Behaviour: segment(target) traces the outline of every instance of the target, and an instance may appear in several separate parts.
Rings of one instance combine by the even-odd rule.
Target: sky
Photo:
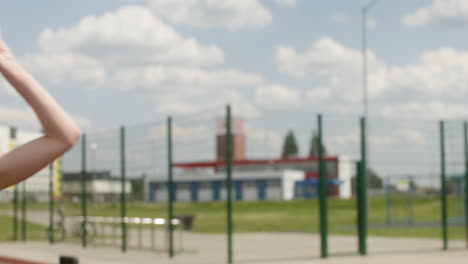
[[[17,0],[3,3],[0,12],[0,26],[5,40],[21,63],[38,79],[75,119],[86,132],[165,119],[169,115],[184,116],[232,104],[234,113],[250,124],[266,124],[262,130],[278,131],[276,135],[250,136],[261,141],[275,141],[278,147],[284,132],[277,123],[291,121],[287,116],[294,116],[297,121],[315,122],[315,113],[348,114],[361,115],[363,111],[361,9],[370,1],[358,0],[128,0],[72,1],[50,0],[35,1]],[[377,134],[380,127],[375,126],[374,141],[386,147],[396,141],[416,145],[434,141],[416,125],[403,125],[411,120],[463,119],[467,117],[468,81],[468,0],[381,0],[368,12],[367,35],[369,114],[377,120],[386,119],[407,120]],[[0,82],[0,122],[27,129],[39,129],[39,125],[31,111],[18,95],[4,82]],[[357,138],[357,127],[347,127],[343,122],[332,134],[336,144],[347,142],[348,133]],[[262,152],[266,156],[271,150],[264,146]]]

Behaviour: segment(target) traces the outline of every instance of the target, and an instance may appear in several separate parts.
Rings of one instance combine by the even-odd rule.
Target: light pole
[[[367,14],[370,9],[376,4],[377,0],[370,1],[367,5],[362,8],[362,47],[363,69],[363,113],[365,118],[367,119],[368,113],[368,84],[367,61],[367,52],[366,54],[367,46]]]
[[[369,208],[369,196],[367,196],[367,190],[369,186],[370,181],[368,181],[367,168],[368,147],[367,143],[368,131],[369,124],[368,123],[368,84],[367,61],[367,14],[370,9],[376,4],[377,0],[371,0],[367,5],[362,8],[362,46],[363,68],[363,116],[363,123],[361,129],[364,134],[361,140],[363,151],[361,155],[362,168],[362,173],[365,183],[365,189],[366,187],[365,196],[365,214],[364,212],[365,223],[367,223],[368,214]],[[367,250],[366,242],[365,241],[363,247],[363,255]],[[363,233],[367,234],[367,230]],[[364,235],[365,238],[368,235]]]

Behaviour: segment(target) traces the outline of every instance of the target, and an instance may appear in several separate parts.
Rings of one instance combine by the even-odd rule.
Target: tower
[[[246,160],[246,146],[245,127],[244,123],[242,119],[233,117],[231,121],[232,134],[233,150],[233,161]],[[217,160],[222,161],[226,159],[226,120],[223,118],[218,120],[216,140],[216,146]]]

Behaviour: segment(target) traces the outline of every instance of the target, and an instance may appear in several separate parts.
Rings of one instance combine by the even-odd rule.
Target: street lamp
[[[370,9],[377,3],[377,0],[370,1],[367,5],[362,8],[362,46],[363,68],[363,109],[364,117],[367,118],[368,114],[368,90],[367,57],[367,52],[366,54],[367,46],[367,14]]]

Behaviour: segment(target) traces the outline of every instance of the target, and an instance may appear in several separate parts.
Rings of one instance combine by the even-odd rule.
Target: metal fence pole
[[[440,124],[440,144],[441,166],[441,205],[442,229],[443,247],[444,251],[448,249],[448,237],[447,214],[448,216],[447,207],[446,178],[445,155],[445,134],[444,121],[440,121],[439,126]]]
[[[167,150],[168,172],[168,225],[167,223],[169,237],[168,235],[169,242],[168,240],[169,245],[168,249],[169,257],[172,258],[174,257],[174,227],[172,221],[174,217],[174,210],[173,206],[174,198],[173,167],[172,146],[172,117],[167,117]]]
[[[22,241],[25,242],[27,241],[27,216],[26,212],[27,206],[27,198],[26,187],[26,183],[24,180],[21,185],[22,187]]]
[[[121,251],[126,253],[127,249],[127,227],[125,219],[126,219],[126,168],[125,145],[125,128],[123,125],[120,129],[120,155],[121,161],[120,159],[121,171],[121,206],[120,204],[121,212],[121,226],[122,238]]]
[[[87,155],[86,149],[87,145],[86,140],[86,134],[82,134],[81,167],[81,204],[82,214],[81,233],[82,247],[85,248],[87,247],[87,228],[86,230],[87,222],[87,182],[86,153]]]
[[[392,206],[391,199],[391,184],[389,176],[388,178],[387,176],[385,185],[386,201],[386,223],[389,227],[392,223],[392,218],[391,211],[392,213],[391,206]]]
[[[409,202],[409,221],[412,226],[414,223],[414,195],[413,177],[409,176],[408,180],[409,188],[408,196]]]
[[[468,246],[468,122],[464,122],[464,148],[465,156],[464,154],[465,162],[465,224],[466,234],[467,248]]]
[[[362,186],[360,185],[361,179],[361,162],[357,160],[356,165],[356,181],[355,185],[356,201],[357,221],[357,228],[358,248],[358,252],[360,252],[361,244],[361,240],[362,238],[361,234],[362,225],[361,227],[362,217],[362,210],[361,206],[362,202],[361,199]]]
[[[233,263],[233,247],[232,234],[233,230],[232,211],[232,155],[233,157],[232,148],[232,139],[231,116],[231,108],[229,104],[226,107],[226,160],[227,194],[227,219],[228,251],[228,262],[229,264]]]
[[[367,210],[368,206],[367,197],[367,190],[368,182],[367,178],[366,145],[366,120],[364,117],[360,119],[361,141],[361,151],[360,172],[358,180],[358,184],[360,192],[359,207],[360,208],[359,217],[359,251],[361,255],[367,255],[367,220],[368,214]]]
[[[14,185],[16,186],[13,186],[13,240],[17,241],[18,239],[18,185]]]
[[[326,166],[324,158],[323,145],[323,137],[322,116],[320,113],[317,118],[318,126],[319,148],[319,194],[320,220],[320,231],[321,253],[321,258],[328,258],[328,221],[327,198],[328,182],[327,175]]]
[[[54,187],[53,180],[53,164],[50,164],[49,167],[49,231],[48,236],[49,242],[50,244],[54,244],[54,202],[53,191]]]

